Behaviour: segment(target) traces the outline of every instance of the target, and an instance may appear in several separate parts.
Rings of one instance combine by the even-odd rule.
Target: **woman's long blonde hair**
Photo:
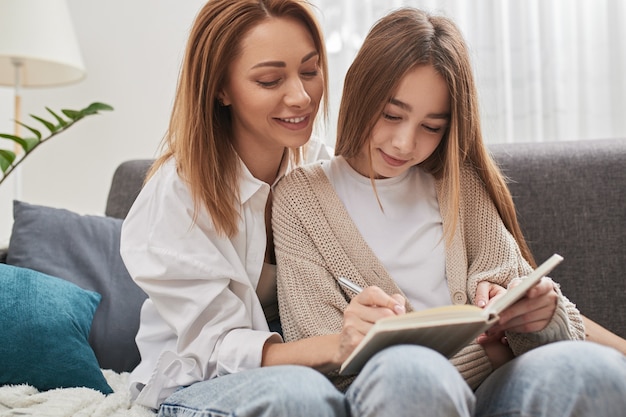
[[[324,81],[324,97],[327,97],[327,58],[321,30],[308,2],[304,0],[209,0],[197,15],[192,27],[185,52],[168,130],[162,144],[163,152],[152,166],[148,174],[149,179],[170,157],[175,159],[178,174],[187,182],[194,202],[194,222],[201,207],[208,211],[218,233],[232,237],[238,230],[238,213],[236,206],[238,199],[239,164],[237,155],[232,145],[232,125],[230,107],[221,106],[218,101],[218,93],[227,81],[229,66],[240,52],[240,43],[244,35],[251,29],[268,18],[283,17],[293,18],[303,23],[310,33],[319,55],[319,65]],[[302,149],[290,149],[290,158],[295,162],[301,153]],[[326,115],[327,105],[324,100],[323,110]]]
[[[460,188],[460,169],[464,163],[474,167],[496,207],[505,225],[515,238],[525,258],[531,265],[535,264],[518,222],[514,203],[504,177],[485,146],[482,137],[477,94],[467,47],[460,31],[452,21],[445,17],[435,16],[414,8],[402,8],[390,13],[381,19],[372,27],[346,76],[338,119],[337,139],[335,153],[347,158],[355,157],[369,141],[371,132],[403,76],[409,71],[420,65],[432,65],[447,83],[451,101],[451,116],[447,131],[438,147],[428,159],[421,164],[424,169],[443,181],[447,194],[450,218],[444,219],[446,241],[451,241],[458,219]]]

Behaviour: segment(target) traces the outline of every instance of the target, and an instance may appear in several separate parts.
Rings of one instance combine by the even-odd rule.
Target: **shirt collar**
[[[239,157],[241,177],[240,178],[240,188],[239,195],[241,204],[243,204],[251,198],[256,193],[268,185],[268,184],[254,177],[245,164]],[[274,182],[271,186],[272,189],[287,172],[292,168],[288,150],[286,149],[278,171],[278,174]]]

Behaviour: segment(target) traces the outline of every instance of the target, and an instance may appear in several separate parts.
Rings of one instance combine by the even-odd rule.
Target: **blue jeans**
[[[420,346],[402,345],[388,348],[374,356],[366,365],[345,394],[337,390],[323,375],[309,368],[297,366],[280,366],[257,369],[194,384],[171,395],[160,408],[159,416],[210,417],[221,416],[242,417],[263,416],[308,417],[422,416],[537,417],[584,416],[605,417],[622,415],[626,409],[626,357],[612,349],[588,342],[559,342],[535,349],[519,357],[492,373],[474,393],[470,389],[450,362],[436,352]]]
[[[487,378],[476,391],[477,405],[476,416],[486,417],[495,416],[511,417],[568,416],[584,416],[605,417],[626,415],[626,356],[613,349],[590,342],[565,341],[546,345],[528,352],[498,369]]]
[[[355,416],[434,417],[472,416],[475,402],[473,393],[460,374],[445,357],[435,351],[421,346],[407,345],[400,345],[385,349],[370,359],[346,392],[346,396],[350,409],[350,416]]]
[[[226,417],[280,417],[315,416],[324,417],[347,416],[344,397],[324,375],[308,367],[292,365],[265,367],[224,376],[200,382],[179,390],[168,397],[159,410],[159,417]]]

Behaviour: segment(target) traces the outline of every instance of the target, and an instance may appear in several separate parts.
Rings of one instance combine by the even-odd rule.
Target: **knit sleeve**
[[[278,296],[284,333],[288,340],[316,335],[341,332],[343,313],[353,295],[341,290],[334,278],[341,276],[348,277],[362,287],[376,285],[389,294],[402,293],[359,232],[321,167],[315,164],[297,168],[277,184],[274,197],[273,214],[274,242],[277,259]]]
[[[484,280],[507,287],[512,279],[525,277],[533,270],[523,257],[517,243],[502,221],[484,186],[475,173],[467,166],[463,173],[465,185],[463,191],[461,206],[461,214],[468,261],[468,289],[470,300],[474,298],[478,283]],[[560,291],[557,284],[555,288],[559,296],[556,310],[550,323],[542,331],[530,333],[519,333],[507,332],[507,338],[510,346],[515,355],[519,355],[535,347],[548,343],[561,340],[579,340],[584,338],[584,328],[580,314],[576,308]]]
[[[462,174],[462,180],[460,208],[461,223],[463,228],[464,244],[467,256],[468,292],[469,298],[473,303],[478,283],[485,280],[502,286],[506,289],[512,279],[524,276],[531,272],[531,268],[522,255],[518,245],[513,236],[506,228],[484,185],[474,170],[469,167],[464,167]]]
[[[562,294],[558,284],[555,284],[555,289],[559,295],[555,312],[551,320],[545,328],[540,331],[531,333],[522,333],[506,332],[507,338],[509,345],[516,356],[536,347],[549,343],[562,340],[584,340],[584,326],[581,315],[573,303],[571,302]]]
[[[307,224],[303,220],[317,219],[323,222],[323,217],[317,209],[312,191],[304,173],[296,170],[282,180],[275,189],[273,205],[273,225],[274,241],[277,263],[277,285],[281,322],[286,342],[319,335],[337,333],[341,331],[343,312],[348,303],[328,270],[324,259],[318,247],[318,242],[314,242]]]
[[[449,360],[461,374],[467,383],[472,389],[476,389],[487,377],[493,370],[491,363],[482,346],[475,342],[473,342],[464,348]]]

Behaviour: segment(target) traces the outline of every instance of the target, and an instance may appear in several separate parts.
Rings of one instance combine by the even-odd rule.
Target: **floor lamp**
[[[21,121],[21,87],[43,87],[69,84],[83,79],[86,73],[72,23],[66,0],[0,0],[0,85],[14,87],[14,121]],[[14,172],[16,182],[14,192],[16,198],[21,198],[20,172]],[[20,125],[15,122],[15,134],[20,137]],[[17,155],[22,149],[15,148]]]

